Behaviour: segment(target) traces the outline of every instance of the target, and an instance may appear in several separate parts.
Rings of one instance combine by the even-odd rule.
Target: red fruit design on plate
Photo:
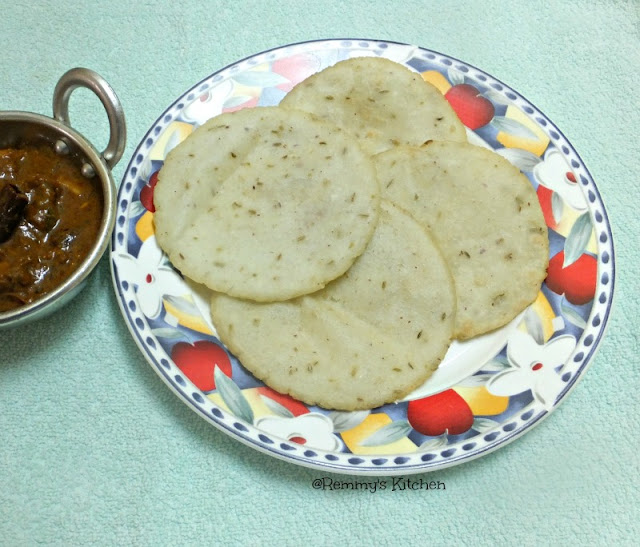
[[[597,260],[591,255],[584,253],[573,263],[563,268],[565,255],[564,251],[561,251],[550,259],[546,281],[546,284],[549,289],[557,294],[564,294],[567,301],[575,305],[582,305],[592,300],[595,294],[597,279]]]
[[[450,389],[435,395],[409,402],[407,418],[410,425],[418,432],[424,435],[437,436],[447,433],[454,435],[464,433],[472,427],[474,420],[473,414],[468,404],[456,391]]]
[[[494,105],[486,98],[481,95],[480,91],[470,84],[457,84],[450,88],[445,95],[445,97],[463,124],[473,130],[481,127],[491,122],[495,113]]]
[[[147,183],[140,191],[140,200],[142,204],[147,210],[151,212],[155,212],[155,207],[153,201],[153,197],[154,189],[157,183],[158,179],[158,173],[157,171],[152,174]]]
[[[553,195],[553,191],[543,185],[539,185],[537,191],[538,198],[544,217],[546,225],[553,229],[557,228],[557,223],[553,213],[553,207],[552,203]]]
[[[257,391],[261,395],[272,399],[291,412],[294,417],[310,412],[304,404],[290,396],[282,394],[266,386],[258,387]]]
[[[320,68],[319,63],[316,57],[310,54],[299,54],[291,57],[275,60],[272,65],[272,71],[284,77],[290,81],[276,86],[283,91],[288,92],[298,83],[315,72]]]
[[[171,353],[173,361],[178,367],[189,379],[199,389],[206,392],[216,389],[214,378],[214,369],[217,365],[223,373],[229,377],[232,375],[232,367],[228,356],[224,349],[218,345],[210,341],[202,340],[191,344],[187,342],[179,342],[173,348]]]

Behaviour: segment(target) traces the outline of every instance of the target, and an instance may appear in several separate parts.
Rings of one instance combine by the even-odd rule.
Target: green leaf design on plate
[[[261,394],[260,397],[261,399],[268,408],[277,415],[281,417],[290,418],[294,417],[293,413],[272,398],[265,396]]]
[[[252,425],[254,416],[253,411],[242,392],[232,379],[225,375],[218,366],[215,366],[214,377],[216,388],[222,399],[231,412],[238,418]]]
[[[465,78],[463,74],[459,71],[450,67],[447,72],[447,76],[450,82],[453,86],[465,83]]]
[[[509,363],[496,357],[492,359],[486,363],[482,366],[481,372],[500,372],[512,367]]]
[[[147,211],[146,210],[143,204],[139,201],[133,201],[130,206],[128,212],[128,213],[131,218],[135,218],[143,214]]]
[[[372,447],[385,445],[399,440],[407,436],[412,430],[411,425],[405,420],[402,420],[393,422],[381,428],[358,444],[363,447]]]
[[[340,432],[347,431],[356,427],[361,424],[370,413],[367,409],[362,411],[353,411],[349,412],[341,411],[333,411],[329,412],[328,416],[333,423],[335,433],[336,432]]]
[[[179,131],[174,131],[170,136],[165,145],[164,153],[165,158],[171,150],[181,143],[182,139],[180,135]]]
[[[506,159],[513,165],[522,171],[531,171],[542,161],[540,157],[526,150],[518,148],[502,148],[496,151],[497,153]]]
[[[252,99],[253,97],[246,95],[236,95],[238,96],[233,96],[225,100],[223,105],[223,109],[227,109],[236,107],[241,105]]]
[[[499,130],[514,136],[531,139],[538,139],[537,135],[527,127],[518,121],[502,116],[494,116],[490,124]]]
[[[196,305],[192,302],[183,297],[177,297],[172,295],[164,296],[164,300],[168,302],[171,306],[176,308],[182,312],[194,316],[200,316],[200,313]]]
[[[151,330],[151,333],[158,338],[172,339],[183,338],[182,333],[178,329],[166,328],[157,328]]]
[[[556,192],[552,192],[551,201],[552,211],[553,217],[556,223],[558,223],[561,221],[564,209],[564,203],[560,195]]]
[[[584,320],[571,305],[567,302],[565,298],[563,297],[560,304],[561,308],[561,312],[564,317],[569,320],[572,324],[584,330],[587,326]]]
[[[262,87],[260,88],[274,87],[289,82],[289,80],[278,74],[272,72],[262,71],[246,71],[233,76],[233,80],[238,83],[250,87]]]
[[[164,254],[163,254],[161,258],[161,262],[160,262],[159,266],[165,266],[163,267],[173,268],[173,267],[169,258],[168,255]]]
[[[485,385],[488,381],[493,375],[484,373],[486,370],[483,366],[482,373],[477,373],[473,375],[467,377],[463,379],[455,385],[462,387],[477,387]]]
[[[487,432],[496,427],[500,426],[499,422],[485,418],[475,418],[473,424],[471,428],[481,434]]]
[[[544,332],[542,323],[537,313],[530,307],[528,307],[524,315],[524,322],[528,332],[534,339],[538,345],[544,344]]]
[[[429,439],[423,442],[419,447],[419,452],[425,452],[441,448],[448,445],[448,441],[447,434],[443,432],[443,434],[439,436],[432,439]]]
[[[585,212],[577,219],[568,235],[565,243],[563,269],[575,262],[585,251],[591,236],[593,229],[589,213]]]
[[[492,89],[488,89],[481,94],[495,104],[508,105],[510,104],[510,100],[498,92]]]

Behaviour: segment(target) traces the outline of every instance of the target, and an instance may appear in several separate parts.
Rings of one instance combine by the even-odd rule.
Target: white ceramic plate
[[[189,89],[161,114],[137,148],[124,175],[118,198],[118,215],[111,248],[111,262],[114,285],[124,319],[147,361],[179,398],[210,423],[249,446],[294,463],[335,472],[390,475],[423,472],[465,462],[496,449],[521,435],[554,410],[585,372],[604,333],[611,307],[615,276],[613,244],[607,216],[598,191],[582,160],[557,127],[537,108],[499,80],[459,60],[415,46],[371,40],[327,40],[290,45],[255,55],[218,71]],[[331,412],[308,406],[270,390],[248,373],[217,339],[204,291],[181,278],[154,241],[152,196],[155,176],[168,152],[211,116],[245,107],[276,105],[295,83],[340,60],[363,55],[387,57],[419,72],[448,98],[460,96],[466,112],[461,118],[467,127],[470,141],[495,150],[521,169],[536,189],[549,229],[551,262],[564,264],[543,284],[537,301],[504,329],[464,343],[454,343],[435,376],[403,401],[363,412]]]

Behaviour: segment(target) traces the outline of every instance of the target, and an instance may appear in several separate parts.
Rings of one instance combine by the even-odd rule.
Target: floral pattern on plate
[[[606,211],[590,174],[570,143],[546,116],[514,90],[480,70],[448,56],[410,45],[368,40],[326,40],[292,45],[264,52],[224,68],[191,88],[160,116],[139,145],[128,166],[119,191],[118,216],[111,247],[112,274],[121,311],[133,337],[150,365],[179,397],[213,425],[254,448],[294,463],[335,472],[390,475],[427,471],[469,461],[519,437],[555,409],[584,373],[603,335],[610,311],[615,277],[613,244]],[[509,325],[474,341],[454,343],[434,377],[404,400],[368,411],[337,412],[309,406],[276,392],[256,380],[220,342],[209,316],[206,291],[181,277],[158,247],[153,232],[153,189],[166,154],[210,117],[246,107],[276,105],[298,81],[345,58],[365,55],[386,57],[409,67],[439,89],[466,126],[470,142],[493,149],[522,170],[536,190],[550,233],[550,269],[536,301]]]

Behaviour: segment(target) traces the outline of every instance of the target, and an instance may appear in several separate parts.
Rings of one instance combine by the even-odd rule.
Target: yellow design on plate
[[[416,446],[409,438],[405,437],[396,441],[380,446],[361,446],[360,443],[364,441],[378,430],[393,422],[388,415],[381,413],[369,414],[363,422],[350,430],[341,433],[342,438],[349,450],[355,454],[369,455],[374,454],[390,454],[415,452]]]
[[[200,315],[190,315],[174,306],[168,300],[163,300],[166,312],[176,318],[179,324],[185,327],[198,332],[209,335],[209,334],[213,334],[210,328]]]
[[[270,416],[279,416],[266,405],[257,388],[248,388],[241,391],[252,410],[254,417],[254,421],[260,418]],[[221,396],[216,392],[207,395],[207,398],[212,402],[227,411],[230,412],[230,411],[224,402]]]
[[[474,415],[487,416],[500,414],[507,409],[509,402],[509,397],[503,396],[497,396],[488,392],[485,386],[476,386],[472,387],[458,386],[453,389],[466,401]]]
[[[496,137],[497,141],[507,148],[518,148],[526,150],[538,156],[542,155],[546,149],[550,141],[549,137],[527,115],[517,108],[512,105],[508,106],[504,117],[518,122],[531,131],[537,138],[526,138],[513,135],[500,131]]]
[[[191,124],[183,122],[173,122],[165,128],[162,134],[158,139],[149,152],[149,158],[152,160],[164,161],[169,149],[173,147],[186,138],[194,129],[194,128]]]
[[[146,211],[140,218],[137,222],[135,228],[136,234],[140,240],[144,242],[147,239],[154,234],[153,215],[150,211]]]
[[[440,72],[433,70],[421,73],[423,79],[428,83],[434,86],[444,95],[448,92],[451,87],[452,87],[450,83]]]

